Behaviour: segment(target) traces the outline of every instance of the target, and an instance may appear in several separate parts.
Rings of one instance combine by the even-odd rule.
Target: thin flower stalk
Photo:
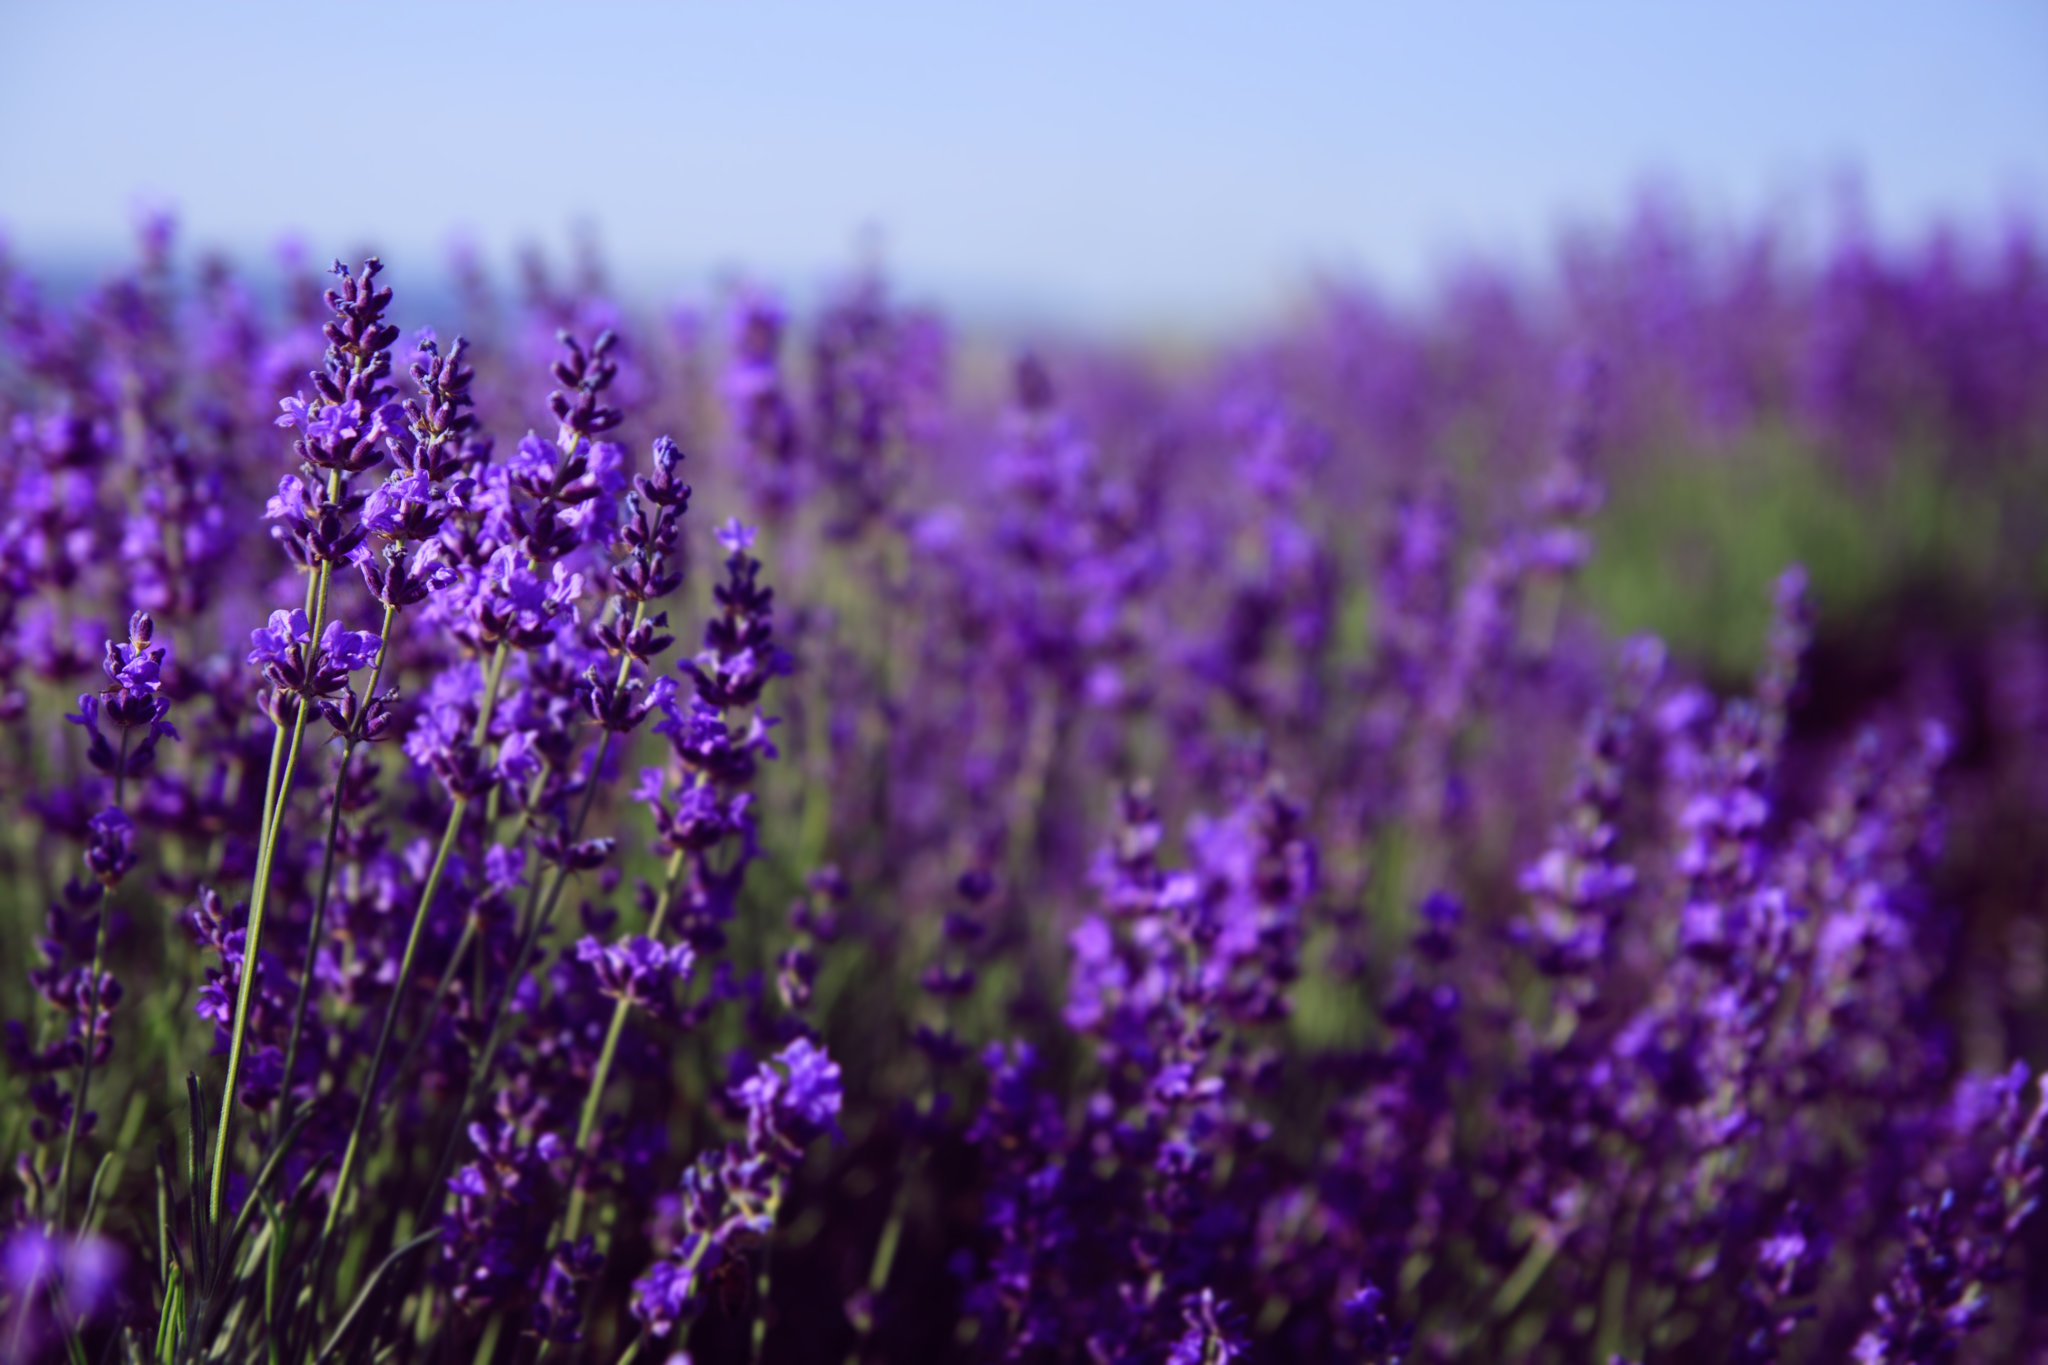
[[[245,965],[238,988],[234,1024],[211,1165],[208,1218],[218,1228],[223,1220],[236,1105],[240,1090],[248,1021],[269,895],[274,854],[311,706],[304,697],[297,698],[289,738],[280,722],[272,764],[282,758],[281,771],[264,813],[255,875],[252,884],[245,952]],[[326,609],[328,564],[323,563],[317,570],[311,612],[312,662],[317,668],[319,639]],[[330,487],[331,499],[340,482],[338,473]]]
[[[406,1000],[430,908],[471,800],[464,794],[455,797],[432,862],[422,884],[391,996],[381,1019],[368,1070],[335,1181],[321,1235],[323,1253],[315,1256],[315,1284],[319,1282],[318,1268],[324,1264],[324,1249],[340,1222],[364,1137],[374,1128],[373,1118],[382,1089],[381,1070],[399,1014]],[[480,747],[486,740],[504,669],[508,646],[501,641],[486,668],[484,689],[471,743]]]

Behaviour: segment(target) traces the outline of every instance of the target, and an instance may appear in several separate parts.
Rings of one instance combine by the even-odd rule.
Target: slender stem
[[[228,1161],[232,1140],[233,1104],[238,1092],[249,1015],[251,1007],[278,828],[277,821],[285,805],[309,709],[301,703],[284,755],[285,774],[278,788],[277,815],[273,817],[259,856],[247,925],[227,1074],[216,1135],[209,1196],[209,1220],[217,1228],[224,1210]]]
[[[695,1245],[683,1265],[684,1298],[688,1301],[694,1301],[697,1297],[697,1273],[705,1254],[711,1245],[712,1239],[701,1235],[693,1239]],[[676,1339],[680,1347],[687,1343],[697,1318],[693,1315],[676,1324]]]
[[[921,1158],[915,1168],[907,1161],[899,1163],[898,1182],[889,1213],[877,1243],[867,1283],[868,1302],[856,1325],[856,1343],[847,1355],[845,1365],[857,1365],[874,1333],[876,1315],[890,1279],[906,1218],[912,1175],[923,1166]]]
[[[473,1360],[473,1365],[489,1365],[494,1358],[498,1342],[504,1326],[505,1316],[501,1309],[491,1316],[480,1339]]]
[[[332,808],[310,928],[285,1059],[283,1093],[273,1139],[284,1132],[294,1114],[292,1078],[312,992],[311,988],[337,856],[339,831],[343,813],[343,801],[353,758],[362,741],[357,735],[347,735],[334,786]],[[380,631],[380,642],[364,693],[365,708],[375,696],[391,643],[391,636],[398,612],[396,606],[387,602]]]
[[[330,1200],[322,1233],[322,1256],[339,1219],[378,1092],[383,1062],[416,965],[417,953],[432,902],[460,829],[471,798],[458,795],[453,804],[433,863],[423,884],[391,996],[386,1007],[366,1079]],[[473,743],[480,745],[486,740],[507,653],[506,645],[501,640],[490,662]]]
[[[238,1092],[274,857],[310,707],[307,697],[300,695],[288,745],[281,725],[273,751],[273,779],[267,786],[268,803],[259,832],[259,855],[251,895],[226,1081],[223,1091],[210,1181],[209,1222],[218,1229],[224,1208],[234,1113]],[[316,669],[332,564],[323,561],[316,571],[311,594],[313,601],[306,658],[308,676]],[[338,470],[330,475],[329,500],[339,497],[340,474]],[[283,762],[279,773],[277,761],[281,749]]]
[[[907,1181],[900,1189],[892,1205],[891,1213],[878,1242],[875,1259],[871,1268],[869,1287],[872,1294],[879,1295],[887,1288],[905,1220],[908,1185]]]
[[[265,791],[258,831],[258,863],[267,855],[270,840],[277,824],[277,812],[284,769],[282,744],[285,738],[284,727],[279,725],[270,765],[266,772]],[[312,639],[317,642],[320,629],[316,614],[324,614],[324,608],[327,565],[323,564],[309,575],[304,610],[312,626]],[[339,477],[337,473],[329,480],[330,500],[339,498]]]
[[[616,1003],[604,1043],[598,1058],[582,1108],[573,1150],[579,1158],[583,1156],[598,1120],[603,1096],[630,1009],[629,1001],[621,997]],[[667,866],[664,890],[648,926],[647,936],[658,941],[675,898],[684,862],[684,851],[678,850],[672,854]],[[580,1178],[573,1187],[564,1220],[563,1241],[573,1242],[579,1235],[588,1192]]]
[[[259,865],[267,853],[284,765],[284,747],[288,734],[287,726],[274,722],[274,739],[271,760],[266,773],[263,803],[259,819],[257,856]]]
[[[477,920],[473,914],[465,919],[464,926],[450,954],[448,962],[437,983],[425,1016],[428,1022],[438,1018],[443,1004],[477,936]],[[430,1033],[430,1029],[423,1027],[414,1032],[394,1071],[394,1077],[402,1077],[408,1074],[415,1059]]]
[[[271,758],[266,777],[264,801],[257,831],[258,837],[257,861],[260,868],[268,856],[270,839],[285,765],[285,754],[290,732],[282,723],[276,723]],[[252,883],[251,904],[255,903],[256,892]]]
[[[1523,1258],[1499,1289],[1489,1311],[1492,1318],[1499,1319],[1511,1316],[1542,1277],[1557,1254],[1559,1241],[1556,1235],[1540,1230],[1533,1238]]]
[[[58,1174],[58,1227],[67,1224],[71,1166],[86,1104],[96,1048],[101,1001],[101,981],[108,920],[110,916],[109,907],[102,903],[95,935],[95,947],[91,965],[90,992],[90,1012],[87,1019],[79,1077]]]
[[[427,913],[449,859],[468,805],[467,798],[456,798],[427,877],[400,962],[399,971],[379,1031],[326,1218],[326,1231],[331,1231],[338,1220],[343,1199],[354,1172],[362,1138],[367,1129],[380,1087],[383,1062],[415,967],[418,948],[424,936]]]
[[[539,881],[534,883],[534,897],[529,898],[529,915],[515,959],[494,1004],[490,1025],[434,1176],[428,1187],[428,1199],[435,1199],[453,1159],[457,1142],[465,1130],[467,1117],[488,1081],[503,1037],[502,1031],[509,1014],[509,1000],[528,968],[534,950],[550,922],[570,871],[565,863],[556,867],[544,900],[539,900]],[[578,841],[593,806],[603,766],[613,734],[604,730],[590,767],[583,803],[569,831],[569,843]],[[616,685],[623,686],[630,674],[632,659],[629,655],[621,657]],[[645,602],[635,605],[634,628],[644,619]]]
[[[309,1284],[314,1304],[307,1322],[317,1322],[326,1266],[330,1256],[335,1232],[380,1087],[381,1074],[398,1013],[409,988],[428,912],[469,804],[469,797],[455,798],[437,853],[421,892],[393,990],[380,1025],[379,1034],[323,1224],[316,1241]],[[471,743],[477,747],[486,742],[509,649],[500,640],[486,669],[485,687]],[[437,1011],[444,994],[437,991],[433,1005]],[[420,1027],[431,1027],[431,1013]]]
[[[71,1165],[87,1102],[97,1043],[101,1001],[101,982],[110,909],[103,894],[99,910],[89,981],[90,1000],[78,1081],[58,1172],[58,1227],[64,1227],[68,1222]],[[114,804],[117,809],[122,805],[125,773],[131,732],[124,728],[116,767]]]
[[[271,1136],[273,1143],[289,1125],[295,1109],[293,1080],[324,926],[324,916],[336,858],[338,838],[343,811],[343,799],[354,750],[352,743],[342,753],[335,783],[330,819],[312,917],[309,927],[300,980],[293,1011],[293,1020],[285,1053],[282,1088],[276,1120]]]
[[[509,1000],[529,967],[535,948],[548,927],[569,873],[566,865],[558,865],[543,897],[536,879],[517,954],[493,1005],[490,1024],[483,1047],[479,1053],[448,1150],[452,1152],[453,1139],[464,1130],[467,1114],[489,1078],[498,1048],[503,1044],[503,1025],[510,1016]],[[578,817],[571,827],[569,842],[577,842],[595,796],[596,784],[594,774]],[[597,752],[597,765],[601,767],[611,735],[607,730]],[[439,1189],[438,1177],[430,1189]],[[449,1154],[444,1152],[443,1171]]]
[[[759,1365],[762,1355],[769,1326],[771,1280],[774,1244],[774,1230],[771,1212],[771,1222],[764,1239],[762,1257],[756,1283],[756,1315],[752,1326],[750,1358],[753,1365]]]

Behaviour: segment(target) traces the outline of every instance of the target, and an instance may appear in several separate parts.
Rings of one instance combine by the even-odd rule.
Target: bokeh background
[[[1026,344],[1097,343],[1179,366],[1283,333],[1341,300],[1421,336],[1499,306],[1546,340],[1615,346],[1588,318],[1588,278],[1659,299],[1629,304],[1648,350],[1675,356],[1677,331],[1762,322],[1759,288],[1790,296],[1850,257],[1871,261],[1902,311],[1911,274],[1976,272],[1991,297],[2012,293],[2048,201],[2048,9],[1998,4],[1732,4],[1692,10],[1609,3],[1407,6],[1177,4],[555,5],[14,4],[0,13],[0,240],[48,289],[82,292],[128,255],[137,223],[173,214],[184,245],[217,252],[278,290],[299,266],[381,251],[407,324],[449,324],[464,275],[529,286],[546,262],[652,314],[677,305],[713,311],[739,281],[769,285],[802,312],[853,272],[874,270],[949,320],[957,381],[999,391],[1008,357]],[[1740,417],[1707,424],[1743,434],[1741,457],[1694,461],[1671,429],[1613,487],[1590,591],[1613,626],[1660,630],[1690,659],[1733,679],[1755,657],[1769,576],[1789,558],[1809,560],[1830,609],[1884,617],[1935,579],[2038,590],[2048,567],[1989,554],[1984,520],[2016,495],[2009,451],[1994,480],[1944,486],[1949,451],[1923,432],[1853,488],[1790,433]],[[1892,319],[1937,350],[1928,319]]]
[[[2048,13],[2036,5],[1861,3],[1652,7],[1622,3],[1388,5],[1157,3],[753,5],[369,4],[279,6],[12,3],[0,11],[0,225],[31,258],[79,266],[122,249],[138,207],[175,207],[191,239],[256,257],[290,231],[320,260],[371,243],[414,276],[463,240],[500,261],[528,242],[561,249],[588,232],[630,284],[677,289],[740,266],[794,288],[875,249],[904,284],[985,322],[1218,331],[1283,307],[1311,277],[1336,273],[1416,298],[1471,256],[1538,271],[1567,227],[1611,223],[1646,185],[1663,185],[1717,224],[1784,219],[1813,234],[1855,211],[1886,241],[2039,212],[2048,184]]]

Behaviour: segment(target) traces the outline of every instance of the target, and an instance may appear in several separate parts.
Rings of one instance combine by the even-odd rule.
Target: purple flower
[[[588,1285],[604,1266],[592,1236],[586,1235],[574,1244],[564,1243],[556,1247],[545,1270],[532,1312],[532,1332],[543,1341],[574,1343],[582,1339],[583,1296]]]
[[[651,1335],[663,1336],[692,1311],[704,1278],[717,1270],[733,1245],[747,1245],[771,1232],[789,1177],[810,1138],[835,1127],[842,1101],[839,1069],[814,1043],[800,1037],[731,1088],[730,1096],[748,1112],[746,1139],[702,1156],[685,1174],[674,1207],[681,1233],[669,1254],[635,1282],[631,1310]]]
[[[2048,1155],[2048,1084],[2037,1084],[2036,1102],[2029,1109],[2023,1097],[2030,1077],[2024,1063],[2017,1063],[1997,1086],[1997,1110],[1990,1125],[1999,1138],[1979,1190],[1968,1194],[1949,1188],[1905,1211],[1905,1256],[1885,1290],[1872,1301],[1872,1323],[1855,1345],[1853,1356],[1862,1365],[1955,1360],[1965,1338],[1987,1325],[1990,1315],[1987,1287],[2005,1276],[2005,1261],[2020,1230],[2038,1207]]]
[[[74,1237],[141,1060],[113,1050],[181,998],[241,1079],[225,1104],[267,1113],[224,1141],[230,1210],[286,1132],[274,1188],[340,1220],[306,1304],[344,1304],[402,1226],[435,1229],[424,1315],[357,1314],[346,1350],[438,1358],[493,1333],[664,1354],[780,1332],[805,1293],[844,1294],[854,1358],[914,1355],[921,1341],[993,1360],[1391,1360],[1424,1357],[1947,1360],[2025,1351],[2048,1268],[2030,1257],[2047,1122],[2027,1074],[1964,1075],[1970,1058],[2032,1056],[2048,975],[2035,831],[2048,801],[2048,631],[2015,591],[1981,652],[1967,612],[1849,636],[1902,652],[1897,667],[1806,672],[1814,622],[1804,574],[1783,574],[1748,697],[1693,653],[1727,632],[1692,622],[1686,652],[1608,640],[1573,579],[1617,526],[1622,559],[1688,557],[1640,499],[1596,525],[1608,473],[1652,489],[1679,462],[1799,446],[1860,497],[1909,457],[1970,509],[2048,444],[2048,258],[2036,229],[1788,251],[1781,232],[1702,231],[1657,205],[1617,235],[1576,237],[1548,283],[1472,269],[1417,307],[1330,287],[1294,319],[1183,367],[1073,345],[1015,365],[1013,400],[944,399],[943,335],[864,274],[799,316],[743,290],[729,336],[653,338],[590,272],[457,282],[484,344],[397,333],[377,263],[321,280],[293,268],[272,310],[223,263],[175,264],[155,229],[130,269],[52,302],[0,251],[0,788],[11,817],[22,1018],[0,1021],[18,1194],[0,1207],[0,1351],[55,1360],[66,1329],[91,1351],[162,1294],[94,1272]],[[710,534],[693,546],[681,445],[616,445],[629,404],[717,440]],[[1959,596],[2026,579],[2042,531],[2017,514],[1972,545]],[[151,949],[150,906],[191,900],[192,980]],[[153,1227],[145,1181],[100,1182],[95,1216],[124,1234]],[[220,1351],[308,1332],[219,1301]],[[312,705],[344,740],[270,760]],[[356,1185],[328,1188],[360,1107]],[[422,154],[459,172],[466,144],[442,129]],[[840,1331],[824,1321],[767,1349],[789,1355]],[[771,544],[802,570],[785,586],[755,556]]]
[[[1340,1309],[1343,1325],[1355,1340],[1367,1365],[1396,1361],[1405,1356],[1407,1349],[1407,1334],[1393,1327],[1387,1314],[1386,1295],[1376,1286],[1367,1282],[1345,1298]]]
[[[411,524],[409,519],[414,510],[431,508],[434,503],[431,480],[425,470],[417,470],[407,474],[398,474],[387,480],[369,495],[363,507],[362,525],[372,533],[383,537],[415,539],[424,537],[408,534]]]
[[[486,851],[484,859],[484,874],[486,883],[502,891],[526,884],[524,874],[526,852],[525,848],[511,848],[495,844]]]
[[[125,1258],[117,1244],[95,1234],[72,1237],[33,1224],[15,1229],[0,1247],[0,1281],[17,1314],[27,1315],[21,1323],[7,1323],[9,1330],[24,1331],[54,1304],[62,1305],[63,1320],[73,1323],[93,1320],[110,1303],[122,1276]],[[55,1318],[41,1319],[54,1326]]]
[[[583,578],[558,560],[544,579],[534,574],[517,548],[508,545],[493,553],[484,569],[477,609],[491,619],[495,627],[524,648],[532,648],[552,642],[560,625],[575,620],[577,605],[583,595]]]
[[[311,639],[311,626],[303,610],[296,609],[272,611],[265,628],[250,632],[252,648],[246,660],[252,665],[284,662],[293,644],[304,644]]]
[[[133,867],[136,860],[134,850],[135,827],[129,817],[117,807],[108,807],[92,817],[85,856],[86,865],[101,881],[110,884],[119,880]]]
[[[736,518],[729,518],[718,526],[715,533],[718,543],[729,552],[738,554],[751,550],[757,535],[755,528],[742,523]]]
[[[576,957],[596,975],[600,993],[610,998],[624,1000],[642,1007],[664,1006],[675,983],[689,981],[694,955],[689,946],[680,944],[667,948],[647,936],[636,936],[617,943],[605,944],[593,937],[585,937],[577,944]]]
[[[518,442],[506,468],[513,477],[529,485],[545,489],[555,482],[563,453],[556,445],[529,431]]]
[[[749,1132],[760,1140],[770,1139],[792,1148],[800,1148],[815,1134],[835,1128],[842,1101],[839,1066],[811,1041],[799,1037],[731,1090],[733,1098],[747,1111]]]
[[[522,786],[530,782],[544,770],[544,761],[538,750],[538,737],[533,731],[517,730],[499,745],[497,768],[499,779]]]
[[[1169,1365],[1225,1365],[1239,1358],[1244,1350],[1244,1343],[1223,1324],[1224,1310],[1212,1290],[1206,1288],[1188,1297],[1181,1310],[1186,1329],[1173,1345],[1166,1358]]]
[[[631,1311],[649,1334],[657,1338],[664,1338],[693,1311],[695,1280],[691,1272],[675,1260],[663,1259],[654,1262],[645,1274],[634,1281]]]
[[[80,694],[78,712],[65,715],[67,721],[88,731],[87,761],[97,770],[120,779],[142,775],[152,766],[156,743],[163,737],[180,738],[177,729],[165,719],[171,703],[162,693],[163,667],[169,656],[168,642],[158,644],[153,621],[147,613],[137,612],[131,616],[129,641],[106,640],[101,668],[111,685],[96,694]],[[100,730],[103,718],[122,733],[118,746]]]
[[[453,1200],[442,1220],[439,1273],[454,1302],[467,1311],[490,1311],[522,1299],[542,1276],[547,1263],[546,1230],[552,1214],[546,1195],[553,1163],[562,1158],[564,1143],[551,1131],[533,1131],[531,1112],[522,1110],[515,1092],[501,1091],[495,1117],[470,1124],[467,1132],[475,1157],[447,1181]]]
[[[347,631],[339,622],[330,622],[323,631],[321,639],[321,653],[324,661],[334,667],[350,672],[368,668],[373,664],[381,647],[381,639],[376,633]]]

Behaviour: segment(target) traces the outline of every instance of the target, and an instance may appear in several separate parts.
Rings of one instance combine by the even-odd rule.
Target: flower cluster
[[[791,1174],[811,1139],[835,1129],[842,1102],[841,1071],[815,1044],[801,1038],[733,1084],[729,1096],[745,1113],[746,1137],[702,1157],[685,1173],[679,1194],[661,1216],[670,1250],[634,1285],[633,1313],[653,1336],[665,1337],[694,1312],[703,1287],[729,1259],[766,1239],[773,1227]]]

